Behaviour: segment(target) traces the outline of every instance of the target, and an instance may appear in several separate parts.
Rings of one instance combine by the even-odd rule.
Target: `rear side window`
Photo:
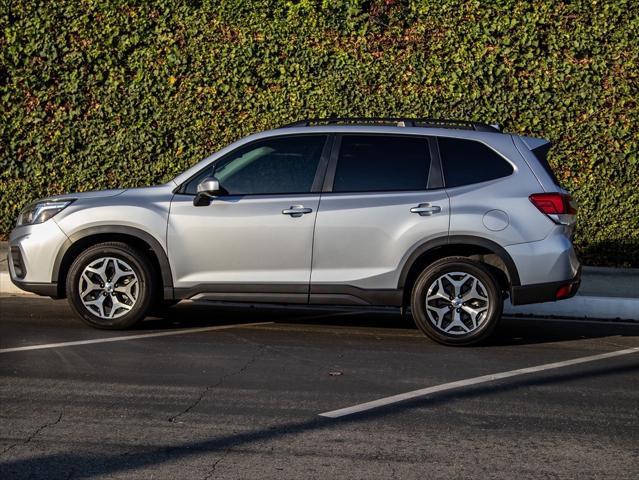
[[[561,187],[559,181],[555,175],[549,163],[548,164],[547,156],[552,144],[548,142],[532,150],[532,152],[535,156],[540,164],[552,179],[556,186]]]
[[[487,146],[477,141],[462,139],[439,137],[438,141],[446,187],[455,187],[477,183],[504,177],[513,173],[513,168],[507,161]]]
[[[428,173],[430,164],[430,158],[427,138],[419,137],[344,135],[342,139],[333,186],[333,192],[401,191],[423,190],[427,188]]]

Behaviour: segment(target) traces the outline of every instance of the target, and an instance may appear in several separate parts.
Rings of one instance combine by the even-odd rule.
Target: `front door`
[[[312,252],[313,230],[318,208],[327,139],[326,135],[295,135],[262,139],[239,148],[218,160],[191,179],[172,200],[167,237],[169,259],[171,263],[177,297],[184,298],[235,301],[306,303],[308,299]],[[207,177],[216,177],[224,193],[212,200],[209,205],[195,207],[193,201],[198,183]]]

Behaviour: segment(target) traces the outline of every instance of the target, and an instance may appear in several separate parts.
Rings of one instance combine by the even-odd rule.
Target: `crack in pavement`
[[[63,415],[63,411],[61,411],[58,416],[58,417],[55,421],[46,423],[40,426],[24,440],[20,442],[17,442],[4,449],[0,454],[2,456],[12,450],[19,445],[26,445],[32,441],[35,437],[45,429],[60,423]]]
[[[271,352],[275,354],[294,359],[300,363],[310,365],[314,365],[320,367],[322,372],[330,371],[332,369],[340,370],[341,369],[335,361],[329,365],[323,361],[314,360],[310,358],[297,355],[278,348],[270,344],[264,344],[238,336],[234,334],[230,333],[231,336],[247,344],[253,345],[263,349],[263,351]],[[358,382],[363,385],[371,385],[377,387],[379,384],[377,380],[371,380],[358,376],[353,376],[349,377],[349,382]],[[342,360],[342,355],[340,354],[340,360]]]
[[[238,370],[222,375],[216,383],[207,386],[202,390],[198,398],[182,411],[174,416],[168,418],[169,422],[175,423],[178,418],[188,413],[198,405],[204,398],[209,391],[221,385],[225,381],[230,378],[241,374],[249,368],[259,357],[265,350],[264,346],[261,346],[255,354]]]
[[[231,447],[228,447],[223,453],[213,464],[212,467],[204,478],[204,480],[208,480],[212,479],[214,474],[217,467],[231,451]]]

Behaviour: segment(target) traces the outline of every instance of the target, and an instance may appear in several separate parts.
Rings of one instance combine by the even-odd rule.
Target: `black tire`
[[[113,330],[130,328],[145,317],[152,307],[156,299],[156,281],[153,264],[145,253],[136,249],[125,243],[119,242],[104,242],[90,247],[79,254],[70,267],[66,280],[66,290],[69,304],[82,321],[96,328]],[[123,314],[124,308],[116,311],[122,315],[115,318],[102,318],[84,304],[80,296],[80,279],[85,268],[100,259],[108,257],[123,260],[129,266],[138,279],[137,298],[130,309]],[[112,295],[96,290],[89,298],[94,295]],[[107,310],[103,306],[102,311]]]
[[[455,346],[465,346],[477,344],[488,338],[492,333],[500,320],[503,308],[503,296],[498,282],[489,269],[480,263],[464,257],[448,257],[437,261],[427,267],[420,275],[414,285],[411,296],[411,308],[414,321],[420,330],[431,339],[441,344]],[[434,318],[429,317],[426,306],[426,296],[431,285],[444,275],[456,272],[470,275],[479,281],[478,288],[481,293],[481,297],[485,296],[488,301],[479,300],[462,304],[456,303],[457,309],[453,304],[458,297],[451,299],[437,299],[431,300],[431,306],[441,307],[441,312],[445,312],[445,308],[449,309],[451,313],[443,313],[442,316],[431,310],[431,314]],[[471,316],[466,310],[468,308],[479,309],[487,307],[486,311],[476,316],[476,329]],[[443,331],[452,324],[455,311],[459,314],[459,320],[463,322],[464,326],[456,326],[449,332]],[[441,284],[448,289],[443,293],[454,292],[454,285],[447,280]],[[470,278],[460,286],[460,290],[465,288],[467,293],[474,281]],[[453,276],[453,279],[463,281],[463,275]],[[433,293],[439,293],[439,287],[435,287]],[[435,323],[440,322],[440,327]]]

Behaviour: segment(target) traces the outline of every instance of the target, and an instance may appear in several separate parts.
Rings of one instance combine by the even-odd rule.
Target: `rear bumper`
[[[572,279],[559,281],[520,286],[513,286],[511,289],[511,301],[512,305],[521,305],[554,301],[561,300],[573,297],[578,291],[581,281],[581,267],[579,267],[577,274]],[[561,289],[561,296],[557,297]]]
[[[580,267],[580,263],[565,226],[557,225],[545,239],[539,241],[513,244],[504,247],[514,262],[518,272],[520,285],[534,285],[552,282],[568,281],[576,276]]]

